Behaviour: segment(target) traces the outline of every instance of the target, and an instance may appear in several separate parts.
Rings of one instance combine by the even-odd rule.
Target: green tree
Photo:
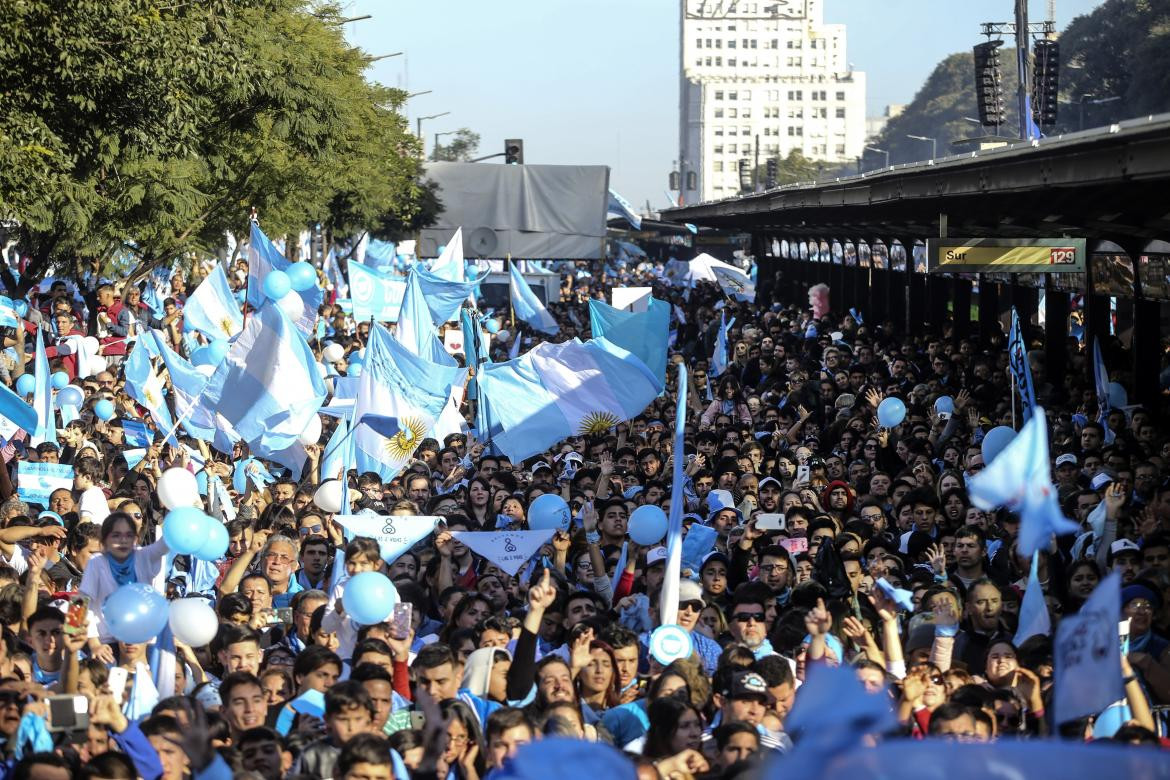
[[[462,162],[468,162],[476,156],[480,142],[480,135],[467,128],[462,128],[454,132],[454,138],[446,145],[436,143],[430,158],[433,161]]]

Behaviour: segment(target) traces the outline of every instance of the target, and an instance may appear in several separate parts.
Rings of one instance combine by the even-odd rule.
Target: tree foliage
[[[436,143],[430,158],[433,161],[460,162],[468,162],[475,157],[478,151],[480,142],[480,135],[467,128],[462,128],[454,132],[454,138],[446,145]]]
[[[127,250],[137,255],[136,274],[191,250],[208,250],[222,245],[225,230],[245,233],[250,208],[255,206],[267,233],[278,236],[317,223],[340,235],[389,220],[415,221],[423,206],[418,147],[399,111],[404,93],[372,83],[364,76],[370,57],[345,42],[337,5],[288,0],[79,0],[65,4],[42,0],[4,0],[0,20],[0,66],[5,74],[0,100],[0,218],[15,223],[22,251],[33,259],[26,276],[33,278],[48,270],[67,273]]]

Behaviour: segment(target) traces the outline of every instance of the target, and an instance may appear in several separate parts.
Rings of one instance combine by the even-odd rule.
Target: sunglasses
[[[703,608],[703,602],[700,600],[690,600],[692,601],[681,602],[679,605],[679,609],[695,612],[701,612]]]
[[[299,528],[298,532],[300,536],[307,536],[312,533],[320,533],[323,529],[322,524],[316,524],[311,526]]]
[[[733,620],[738,623],[747,623],[751,622],[762,623],[765,621],[765,612],[740,612],[733,615]]]

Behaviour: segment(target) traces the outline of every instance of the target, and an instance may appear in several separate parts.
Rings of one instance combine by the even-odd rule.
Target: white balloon
[[[313,415],[305,430],[298,436],[298,440],[301,444],[306,445],[316,444],[320,440],[322,432],[322,423],[319,415]]]
[[[304,306],[303,299],[295,290],[291,290],[276,302],[278,306],[290,319],[296,321],[304,314]]]
[[[325,512],[338,513],[342,511],[342,496],[341,492],[342,486],[340,480],[332,479],[321,483],[314,495],[313,499],[316,506]]]
[[[324,348],[322,352],[324,360],[327,362],[334,363],[340,361],[344,358],[344,349],[340,344],[332,343]]]
[[[173,467],[163,472],[157,487],[157,492],[162,503],[168,509],[175,509],[180,507],[201,506],[197,483],[195,475],[183,468]]]
[[[192,648],[200,648],[210,643],[217,633],[219,622],[214,610],[204,598],[181,598],[171,602],[170,609],[169,624],[175,638]]]
[[[89,373],[91,376],[107,370],[108,366],[108,362],[104,356],[98,355],[92,355],[88,363]]]
[[[83,342],[86,346],[91,354],[96,355],[99,351],[100,347],[100,343],[96,337],[88,336],[83,339]]]

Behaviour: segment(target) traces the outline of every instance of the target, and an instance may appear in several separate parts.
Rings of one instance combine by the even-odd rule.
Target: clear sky
[[[411,99],[407,108],[413,127],[416,117],[451,112],[422,124],[430,150],[435,133],[467,127],[481,134],[481,155],[502,151],[504,138],[523,138],[526,163],[610,165],[612,186],[640,210],[648,199],[656,209],[664,205],[668,174],[677,153],[679,0],[349,0],[343,4],[350,16],[369,14],[374,18],[346,25],[350,40],[374,55],[403,51],[406,55],[376,62],[371,70],[377,81],[413,92],[432,91]],[[868,114],[880,115],[888,103],[907,103],[939,60],[979,42],[979,22],[1012,20],[1013,0],[824,0],[826,22],[847,24],[848,60],[868,75]],[[1056,0],[1057,29],[1100,4],[1102,0]],[[1047,0],[1028,0],[1032,21],[1045,19]]]

